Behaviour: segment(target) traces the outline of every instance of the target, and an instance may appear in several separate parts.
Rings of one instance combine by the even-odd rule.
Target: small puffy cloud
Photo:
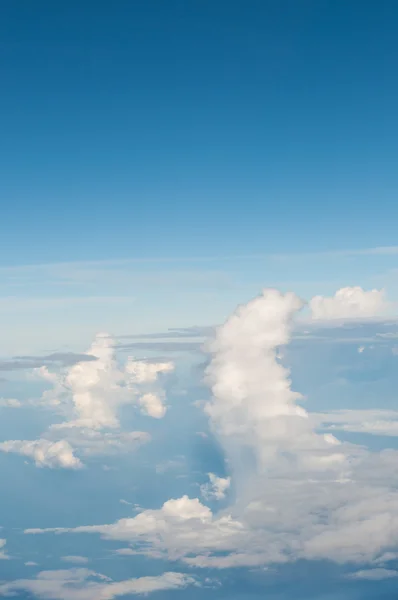
[[[136,556],[138,553],[132,549],[130,548],[123,548],[119,549],[117,549],[114,551],[114,555],[115,554],[123,556]]]
[[[132,505],[134,504],[130,502],[125,500],[126,499],[121,499],[118,501],[122,504],[131,506]]]
[[[15,453],[32,458],[38,467],[60,468],[73,469],[78,469],[82,467],[81,461],[74,455],[73,450],[69,443],[64,440],[54,442],[44,439],[36,440],[11,440],[0,443],[0,451],[8,453]]]
[[[0,560],[8,560],[9,558],[5,550],[6,540],[6,539],[0,539]]]
[[[206,499],[212,499],[221,500],[225,498],[226,492],[229,488],[231,483],[231,478],[229,477],[225,478],[219,477],[213,473],[208,473],[209,483],[202,485],[200,489],[201,489],[202,496]]]
[[[358,286],[353,287],[346,287],[339,289],[332,298],[318,295],[312,298],[309,303],[312,317],[315,320],[344,319],[352,319],[369,318],[379,316],[385,313],[390,304],[385,300],[384,290],[379,290],[375,289],[367,291]]]
[[[395,578],[398,577],[398,571],[394,570],[387,569],[381,568],[374,568],[376,569],[361,570],[353,573],[348,576],[351,579],[359,579],[373,581],[379,581],[385,579]]]
[[[163,404],[162,399],[156,394],[152,393],[148,393],[143,395],[139,398],[139,402],[142,408],[142,412],[150,417],[158,419],[164,417],[166,412],[166,408]]]
[[[90,560],[86,557],[77,555],[72,555],[68,556],[64,556],[60,558],[63,562],[67,562],[77,564],[87,564]]]
[[[174,366],[172,362],[154,363],[153,362],[136,360],[129,358],[125,367],[126,373],[128,373],[131,381],[137,384],[155,382],[161,373],[169,373],[174,370]]]
[[[15,596],[15,592],[22,591],[27,592],[39,598],[58,600],[91,600],[95,599],[108,600],[128,595],[144,595],[155,591],[183,589],[191,585],[196,585],[194,578],[184,574],[172,572],[166,572],[159,576],[151,576],[119,581],[113,581],[108,577],[85,568],[74,568],[69,570],[42,571],[33,579],[21,579],[7,583],[0,584],[0,595],[6,595]]]
[[[0,398],[0,407],[16,408],[20,408],[22,407],[22,403],[17,399],[11,398]]]

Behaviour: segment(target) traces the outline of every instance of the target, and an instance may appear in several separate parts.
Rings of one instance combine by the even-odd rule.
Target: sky
[[[109,2],[0,1],[0,200],[0,465],[5,483],[0,500],[0,596],[20,599],[104,600],[148,594],[156,600],[201,599],[342,600],[395,599],[398,573],[398,413],[396,403],[398,346],[397,121],[398,4],[392,0],[230,0],[144,0]]]

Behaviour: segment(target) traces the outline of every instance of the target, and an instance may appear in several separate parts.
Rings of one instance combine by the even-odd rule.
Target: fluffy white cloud
[[[139,402],[142,408],[143,413],[153,418],[162,418],[166,412],[166,408],[163,403],[161,398],[157,394],[151,393],[146,393],[139,398]]]
[[[339,465],[342,459],[341,453],[336,451],[336,440],[317,435],[312,429],[307,412],[298,403],[303,397],[291,389],[290,372],[280,363],[279,348],[290,341],[292,319],[303,304],[292,292],[284,295],[275,290],[265,290],[262,295],[237,310],[216,333],[214,340],[209,345],[211,360],[205,373],[214,397],[205,409],[210,418],[212,427],[226,451],[234,477],[247,483],[247,474],[253,471],[253,459],[257,464],[257,469],[261,472],[277,461],[282,469],[293,461],[296,469],[323,470],[328,466]]]
[[[77,469],[83,466],[80,460],[74,455],[73,450],[69,443],[64,440],[54,442],[44,439],[36,440],[11,440],[0,443],[0,451],[11,453],[15,453],[32,458],[38,467]]]
[[[175,368],[171,362],[150,362],[129,357],[123,366],[119,366],[116,360],[114,343],[111,337],[106,334],[98,334],[90,348],[81,357],[91,357],[86,360],[50,370],[46,365],[36,369],[36,375],[51,384],[51,388],[44,392],[39,404],[49,406],[64,415],[66,421],[53,425],[39,440],[9,440],[0,444],[0,451],[19,453],[33,458],[37,466],[72,468],[80,468],[82,464],[74,454],[74,449],[86,455],[95,454],[107,454],[117,451],[130,451],[134,445],[147,441],[151,436],[143,432],[125,432],[120,430],[118,411],[122,405],[131,404],[141,408],[141,412],[153,418],[162,418],[167,410],[164,401],[165,395],[159,384],[159,376],[169,373]],[[17,400],[0,400],[0,406],[20,406]]]
[[[209,483],[202,485],[200,489],[201,489],[202,496],[206,499],[213,499],[220,500],[225,498],[226,492],[229,488],[231,483],[231,477],[222,478],[217,476],[213,473],[208,473]]]
[[[36,373],[53,385],[52,389],[43,394],[42,402],[58,408],[68,417],[67,425],[97,430],[119,427],[118,408],[124,404],[139,404],[145,413],[156,418],[164,416],[166,409],[163,402],[164,394],[157,383],[159,375],[171,372],[175,366],[169,362],[152,363],[129,357],[123,367],[117,364],[113,339],[106,334],[98,334],[86,354],[97,358],[96,360],[81,362],[57,371],[51,371],[46,367],[39,368]]]
[[[131,518],[121,519],[113,524],[94,526],[83,526],[72,529],[59,528],[41,529],[27,529],[25,534],[38,534],[50,532],[59,533],[97,533],[106,539],[122,541],[138,544],[142,543],[149,549],[141,548],[140,552],[155,557],[169,558],[173,560],[183,558],[187,555],[204,551],[230,551],[249,540],[242,524],[228,515],[215,518],[210,509],[202,504],[197,498],[193,499],[183,496],[182,498],[168,500],[159,510],[146,510]],[[270,549],[269,558],[272,550]]]
[[[125,371],[130,375],[131,381],[137,384],[142,384],[151,383],[156,381],[160,373],[169,373],[174,370],[174,366],[172,362],[153,362],[134,360],[131,356],[126,365]]]
[[[193,578],[183,574],[171,572],[167,572],[159,576],[145,577],[120,581],[114,581],[105,576],[85,568],[76,568],[67,570],[41,571],[35,579],[22,579],[0,585],[0,595],[15,596],[16,591],[25,591],[33,594],[38,598],[58,600],[108,600],[127,595],[136,595],[147,594],[155,591],[183,589],[196,583]]]
[[[358,286],[341,288],[337,291],[333,297],[327,297],[318,295],[312,298],[309,304],[313,320],[314,319],[326,320],[331,319],[348,319],[376,317],[384,313],[388,309],[389,304],[385,299],[384,290],[379,290],[375,289],[367,291]]]

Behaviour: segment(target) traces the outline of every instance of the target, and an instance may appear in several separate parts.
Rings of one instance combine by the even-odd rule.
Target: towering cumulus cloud
[[[289,342],[292,319],[303,303],[295,294],[289,293],[284,295],[275,290],[267,289],[263,294],[237,310],[217,331],[215,338],[208,347],[213,357],[207,370],[207,378],[213,392],[213,399],[206,407],[215,433],[219,436],[238,479],[243,476],[247,487],[247,477],[250,472],[263,472],[264,468],[286,468],[289,464],[295,468],[315,468],[329,463],[340,462],[342,455],[329,452],[337,442],[332,436],[326,437],[315,434],[311,428],[307,412],[297,403],[301,398],[300,394],[292,390],[289,371],[278,360],[278,349]]]
[[[261,461],[267,460],[271,449],[269,444],[270,434],[275,438],[276,430],[270,431],[270,420],[278,417],[295,416],[306,418],[306,412],[295,404],[300,395],[291,390],[288,371],[278,361],[276,357],[278,347],[289,342],[291,321],[293,316],[302,306],[301,300],[292,293],[284,295],[275,290],[265,290],[262,295],[245,305],[239,307],[223,326],[219,327],[214,340],[208,345],[212,358],[206,374],[213,393],[213,400],[207,405],[206,410],[210,417],[215,431],[227,442],[227,438],[233,437],[235,447],[237,441],[253,448],[256,458]]]

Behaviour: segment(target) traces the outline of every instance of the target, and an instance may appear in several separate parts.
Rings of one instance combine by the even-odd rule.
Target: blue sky
[[[386,0],[376,7],[373,2],[287,1],[215,2],[121,2],[111,8],[107,2],[43,2],[37,4],[4,2],[1,10],[2,68],[2,195],[4,207],[1,223],[2,264],[13,264],[138,257],[187,257],[360,248],[395,244],[397,126],[396,121],[397,3]]]
[[[398,324],[397,153],[398,149],[397,2],[328,0],[168,1],[4,1],[0,7],[0,165],[0,466],[4,483],[0,501],[0,596],[29,600],[110,600],[147,594],[155,599],[318,600],[395,600],[398,571],[398,422],[397,399]]]

